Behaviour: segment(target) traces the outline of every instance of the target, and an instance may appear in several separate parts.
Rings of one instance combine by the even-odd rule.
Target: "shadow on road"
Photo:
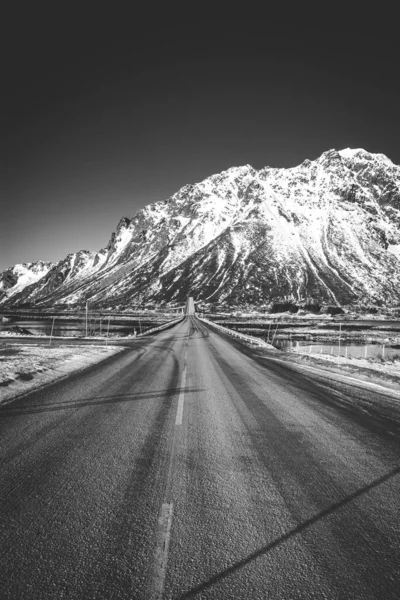
[[[229,567],[213,576],[207,581],[200,584],[176,598],[179,600],[183,600],[187,598],[191,598],[217,584],[224,579],[246,566],[253,561],[265,555],[283,544],[290,539],[296,536],[321,520],[331,515],[354,500],[374,489],[396,476],[400,474],[400,465],[386,474],[376,479],[369,484],[330,506],[286,533],[280,537],[241,560],[234,563]]]
[[[153,399],[166,397],[180,394],[181,392],[188,393],[206,391],[202,388],[188,387],[179,387],[163,390],[158,390],[136,394],[132,393],[128,394],[120,394],[109,396],[102,396],[82,399],[77,401],[69,402],[61,402],[50,404],[38,404],[31,406],[14,406],[6,405],[0,409],[0,419],[5,417],[48,412],[87,407],[99,405],[119,403]]]

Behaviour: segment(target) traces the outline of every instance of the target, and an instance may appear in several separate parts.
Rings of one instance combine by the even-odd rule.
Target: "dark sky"
[[[201,16],[182,15],[138,14],[134,17],[122,14],[71,14],[59,8],[55,14],[26,15],[22,23],[17,20],[11,27],[8,68],[5,75],[6,107],[3,111],[2,143],[5,157],[4,200],[0,218],[0,271],[16,263],[43,260],[56,261],[80,249],[97,250],[104,247],[121,216],[131,216],[144,205],[167,198],[185,184],[195,182],[234,165],[291,167],[330,148],[362,147],[372,152],[383,152],[400,165],[399,68],[398,37],[389,28],[394,15],[385,13],[383,21],[375,17],[367,24],[341,17],[334,21],[321,14],[318,25],[308,19],[234,15],[219,18],[212,13]]]

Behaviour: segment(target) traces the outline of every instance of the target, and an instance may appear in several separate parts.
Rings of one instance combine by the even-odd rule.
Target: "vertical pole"
[[[274,334],[272,338],[271,345],[272,345],[276,335],[279,324],[278,322],[274,333]]]
[[[340,358],[341,342],[341,324],[340,322],[339,333],[339,340],[338,357],[338,366],[340,363]]]
[[[106,348],[108,345],[109,329],[110,323],[110,317],[109,315],[108,322],[107,333],[106,344]]]
[[[142,332],[141,323],[141,319],[139,314],[139,321],[140,335]]]
[[[86,336],[84,337],[88,337],[88,301],[86,301]]]
[[[345,352],[345,356],[347,360],[348,352],[348,347],[346,343]]]
[[[55,320],[56,317],[53,317],[53,320],[52,325],[50,338],[49,342],[49,346],[51,345],[53,332]]]
[[[385,356],[385,346],[383,343],[382,348],[382,357],[384,360]]]
[[[269,323],[268,331],[267,336],[267,343],[269,343],[269,332],[270,334],[271,323]]]

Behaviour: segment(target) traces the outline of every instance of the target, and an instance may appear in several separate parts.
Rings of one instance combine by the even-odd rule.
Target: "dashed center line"
[[[186,378],[187,368],[185,365],[184,370],[182,376],[181,383],[180,387],[181,389],[178,400],[178,405],[175,424],[178,425],[182,425],[183,412],[184,398],[185,394]]]
[[[162,506],[161,513],[158,522],[158,537],[155,558],[155,567],[153,581],[153,588],[151,596],[151,600],[162,600],[167,565],[169,544],[171,531],[173,510],[173,505],[164,503]]]
[[[175,425],[182,425],[184,400],[186,383],[187,365],[188,343],[187,342],[184,363],[184,367],[181,380],[180,387],[180,392],[178,400],[178,404],[176,418]]]
[[[173,507],[173,503],[163,503],[161,509],[161,513],[158,520],[158,534],[154,562],[154,567],[153,576],[151,582],[151,590],[149,596],[150,600],[162,600],[167,567],[169,543],[171,534]],[[187,372],[187,362],[189,338],[188,336],[185,351],[184,365],[180,385],[180,390],[175,425],[182,425],[184,401]],[[170,488],[172,484],[172,472],[175,449],[176,438],[174,435],[167,476],[166,493],[166,498],[170,498]]]

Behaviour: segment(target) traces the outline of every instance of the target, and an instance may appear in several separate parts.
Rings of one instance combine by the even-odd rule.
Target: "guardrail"
[[[249,343],[264,347],[270,349],[276,350],[276,348],[270,344],[261,339],[234,331],[220,325],[214,323],[203,317],[196,316],[197,318],[211,327],[211,328],[234,337],[241,339]]]
[[[178,323],[182,321],[183,321],[186,316],[185,314],[178,319],[173,320],[166,323],[162,325],[148,330],[142,333],[137,335],[136,337],[142,337],[151,333],[157,332],[169,328]]]

